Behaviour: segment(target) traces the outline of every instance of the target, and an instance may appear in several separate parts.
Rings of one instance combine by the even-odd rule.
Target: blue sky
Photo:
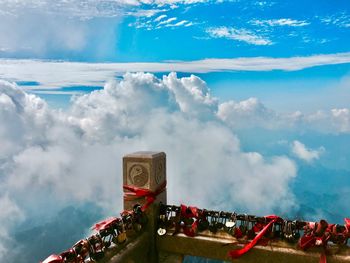
[[[48,6],[36,4],[32,1],[5,2],[2,15],[22,32],[17,32],[17,40],[22,41],[14,47],[6,44],[6,40],[2,40],[2,56],[89,61],[145,61],[182,60],[196,60],[204,58],[223,58],[259,56],[280,57],[302,56],[315,54],[347,52],[350,22],[349,7],[347,1],[338,1],[334,2],[323,0],[316,3],[312,1],[193,1],[192,5],[189,1],[160,1],[152,4],[142,4],[137,1],[133,4],[128,4],[128,1],[98,1],[94,3],[87,1],[73,1],[67,4]],[[38,52],[37,47],[41,44],[31,39],[41,34],[41,38],[50,37],[50,32],[46,32],[33,17],[35,15],[48,20],[48,25],[55,29],[76,31],[77,36],[71,37],[75,42],[68,45],[58,45],[55,40],[62,41],[63,33],[55,39],[46,39],[46,47]],[[31,25],[24,25],[25,21],[31,21],[38,31],[28,34],[25,30],[32,31]],[[9,18],[10,14],[23,13],[23,17]],[[82,3],[85,3],[86,9],[81,9]],[[64,24],[59,20],[67,18]]]
[[[83,214],[85,221],[72,240],[63,240],[58,250],[64,249],[78,237],[86,234],[94,220],[108,216],[121,209],[121,165],[117,162],[124,154],[139,150],[164,150],[168,155],[169,202],[183,202],[204,207],[264,214],[277,213],[291,217],[300,216],[314,221],[322,217],[339,224],[349,212],[350,176],[350,9],[348,1],[293,1],[233,0],[229,1],[191,0],[134,0],[68,1],[4,0],[0,5],[0,210],[5,211],[0,217],[0,260],[13,246],[28,247],[25,236],[38,229],[47,236],[47,245],[55,234],[50,226],[60,224],[64,232],[64,223],[54,217],[72,212],[76,221]],[[31,254],[17,262],[37,261],[51,252],[53,247],[33,248]]]
[[[4,1],[1,16],[4,22],[0,28],[0,33],[6,36],[0,42],[0,57],[15,59],[34,59],[89,62],[140,62],[189,61],[218,58],[227,59],[251,57],[287,58],[304,57],[322,54],[328,55],[349,52],[348,44],[350,35],[350,11],[347,1],[274,1],[133,1],[84,1],[58,2],[53,5],[45,2],[27,1]],[[278,110],[317,110],[321,102],[311,103],[317,93],[325,98],[340,81],[349,74],[349,63],[328,66],[325,62],[322,67],[300,70],[293,72],[277,70],[257,71],[249,72],[243,68],[233,72],[204,74],[200,76],[208,82],[215,96],[240,100],[254,96]],[[338,107],[346,107],[343,100],[326,102],[322,97],[322,102],[325,108]],[[66,105],[68,96],[62,96],[56,100],[64,102],[55,105]],[[294,100],[281,103],[282,98],[292,96]],[[25,81],[37,81],[34,77]],[[299,100],[303,103],[294,103]]]

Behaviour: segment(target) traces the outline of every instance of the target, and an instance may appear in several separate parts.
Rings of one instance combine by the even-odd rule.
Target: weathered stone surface
[[[154,191],[166,180],[166,156],[164,152],[158,152],[145,151],[141,152],[137,152],[124,156],[123,161],[123,185],[130,185]],[[145,198],[140,198],[139,200],[129,201],[124,201],[124,209],[130,210],[135,203],[145,204]],[[166,190],[157,197],[156,203],[163,202],[161,203],[166,203]],[[124,192],[128,192],[125,189]]]
[[[166,156],[164,152],[152,152],[149,151],[145,152],[138,152],[126,155],[123,159],[123,184],[130,186],[147,189],[153,192],[157,190],[162,183],[166,180]],[[159,206],[159,202],[166,204],[166,190],[158,195],[154,203],[147,209],[146,213],[149,220],[147,226],[146,230],[150,235],[146,245],[149,249],[150,253],[143,258],[146,262],[158,262],[158,253],[156,250],[155,240],[156,236],[157,218]],[[146,199],[144,197],[133,200],[124,200],[124,210],[131,210],[135,204],[145,205]],[[127,193],[127,190],[123,191]]]
[[[170,233],[165,234],[167,235],[157,237],[157,247],[159,251],[164,251],[169,253],[196,256],[213,259],[230,261],[228,254],[229,249],[242,248],[243,244],[238,243],[236,239],[223,234],[210,234],[193,237],[188,237],[181,233],[174,236]],[[297,249],[295,245],[279,241],[281,242],[274,242],[267,246],[256,246],[250,251],[234,262],[260,263],[287,262],[306,262],[315,263],[319,261],[322,250],[317,248],[306,252]],[[327,255],[327,262],[350,262],[350,252],[348,248],[338,252],[335,247],[329,251],[332,255]]]

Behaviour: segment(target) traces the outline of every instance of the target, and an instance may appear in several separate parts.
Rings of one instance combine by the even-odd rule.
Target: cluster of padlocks
[[[96,233],[85,239],[79,241],[67,250],[57,255],[54,254],[45,259],[42,263],[75,263],[94,262],[103,258],[106,250],[112,246],[123,246],[126,242],[128,237],[127,233],[131,232],[138,233],[142,231],[147,223],[147,218],[142,210],[140,205],[135,205],[132,211],[125,211],[121,213],[121,217],[114,217],[95,224],[93,228],[96,232]]]
[[[188,236],[193,237],[199,234],[207,234],[226,233],[246,243],[250,240],[251,244],[239,250],[233,250],[229,251],[228,255],[233,258],[239,257],[245,253],[259,242],[267,245],[266,241],[277,239],[284,240],[291,243],[298,243],[299,248],[306,250],[314,246],[319,246],[326,247],[329,241],[337,245],[346,246],[350,237],[350,219],[345,219],[345,225],[333,224],[329,224],[324,220],[317,222],[309,222],[298,220],[286,220],[274,215],[270,216],[260,217],[244,214],[238,214],[234,212],[213,211],[190,206],[181,205],[179,206],[160,204],[159,209],[157,235],[162,236],[169,234],[174,235],[182,233]],[[123,246],[127,240],[130,233],[139,233],[144,229],[147,222],[147,217],[144,211],[144,207],[137,204],[133,207],[132,211],[125,211],[121,213],[121,217],[114,217],[95,224],[93,229],[97,232],[89,237],[79,241],[69,249],[58,255],[51,255],[41,263],[76,263],[95,262],[103,258],[107,249],[111,247]]]
[[[199,209],[195,207],[179,206],[161,205],[158,221],[158,235],[162,236],[166,234],[169,229],[174,234],[181,232],[189,236],[194,236],[201,232],[208,231],[214,234],[220,231],[226,232],[234,237],[250,239],[254,238],[270,220],[266,217],[260,217],[244,214],[238,214],[234,212],[214,211]],[[269,237],[274,238],[282,238],[290,242],[296,242],[300,237],[300,231],[305,226],[305,222],[298,221],[282,220],[273,224],[272,231],[269,231]]]
[[[210,233],[225,232],[238,239],[251,240],[255,238],[264,230],[262,238],[266,240],[279,239],[292,243],[298,243],[299,247],[305,250],[312,246],[323,246],[330,242],[339,245],[346,245],[350,235],[350,219],[345,219],[345,225],[333,224],[329,224],[324,220],[317,222],[308,222],[297,220],[286,220],[276,216],[257,217],[257,216],[219,211],[211,211],[194,207],[166,205],[161,205],[158,220],[158,235],[162,236],[169,232],[172,234],[183,233],[188,236],[194,236],[198,234],[205,234],[206,231]]]

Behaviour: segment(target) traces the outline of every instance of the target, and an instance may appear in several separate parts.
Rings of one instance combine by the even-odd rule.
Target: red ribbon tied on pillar
[[[146,202],[141,208],[143,212],[156,200],[156,197],[166,189],[166,181],[165,181],[154,191],[152,191],[148,189],[140,188],[133,186],[124,185],[122,189],[127,190],[131,192],[125,192],[124,195],[124,200],[133,200],[141,198],[145,198]]]
[[[274,223],[281,219],[281,218],[275,215],[268,215],[270,216],[265,216],[266,219],[270,219],[271,221],[266,225],[263,228],[255,237],[252,241],[247,244],[241,249],[232,250],[228,252],[229,257],[233,259],[236,259],[240,257],[244,254],[246,253],[258,243],[258,242],[266,233]]]

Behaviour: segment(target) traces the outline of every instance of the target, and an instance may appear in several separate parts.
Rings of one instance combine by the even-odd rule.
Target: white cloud
[[[257,35],[257,34],[249,30],[245,29],[236,29],[232,27],[227,27],[223,26],[221,27],[211,28],[207,29],[207,33],[212,37],[215,38],[224,38],[239,41],[245,42],[249,44],[258,45],[272,45],[273,43],[272,41],[265,37]]]
[[[219,118],[229,125],[231,127],[237,129],[256,127],[273,128],[279,126],[277,114],[273,111],[265,107],[258,99],[254,98],[250,98],[243,101],[238,102],[232,101],[224,102],[219,105],[217,114]]]
[[[121,159],[122,155],[138,150],[164,150],[168,157],[168,189],[169,203],[177,203],[183,202],[204,207],[214,207],[220,209],[235,207],[248,212],[265,213],[278,209],[288,210],[295,205],[294,197],[289,190],[289,183],[296,174],[296,168],[293,161],[284,156],[266,157],[254,152],[244,152],[240,149],[239,140],[228,126],[216,118],[217,102],[210,94],[205,82],[195,76],[179,79],[174,72],[160,79],[151,74],[138,73],[125,75],[121,80],[108,82],[103,89],[76,98],[68,112],[52,111],[43,100],[22,91],[14,84],[2,81],[0,85],[0,144],[9,146],[1,147],[0,168],[0,192],[5,192],[18,211],[25,216],[37,213],[50,213],[64,205],[90,201],[112,211],[120,211],[122,202]],[[50,210],[43,207],[43,197]],[[0,226],[8,219],[1,219]]]
[[[75,52],[84,50],[89,44],[88,40],[93,39],[99,39],[94,47],[94,53],[98,58],[98,55],[108,49],[107,43],[112,46],[115,41],[115,26],[119,23],[122,16],[121,12],[115,11],[115,17],[108,20],[106,24],[103,19],[97,19],[93,22],[88,20],[99,16],[93,12],[100,12],[98,8],[89,8],[89,4],[84,5],[83,2],[76,2],[76,8],[70,6],[72,2],[62,1],[61,6],[58,1],[44,2],[40,6],[38,1],[13,1],[6,6],[6,2],[0,2],[0,8],[9,9],[9,13],[0,14],[0,36],[0,52],[9,55],[37,57],[68,52]],[[114,12],[109,9],[107,8],[110,12]],[[68,5],[65,10],[66,3]]]
[[[260,20],[252,20],[251,23],[255,25],[277,26],[282,26],[299,27],[306,26],[310,24],[310,23],[304,20],[296,20],[288,18],[280,18],[282,19],[278,19]]]
[[[157,1],[139,0],[117,0],[83,1],[76,0],[70,1],[61,0],[55,1],[41,0],[43,1],[29,0],[21,0],[15,1],[5,0],[0,2],[0,36],[0,52],[5,54],[7,57],[12,55],[24,57],[45,57],[49,54],[60,54],[63,52],[82,51],[90,45],[92,39],[97,39],[95,50],[91,51],[98,58],[101,53],[110,51],[110,47],[113,46],[116,40],[115,33],[115,28],[122,19],[127,16],[134,16],[138,20],[142,20],[132,24],[139,28],[144,27],[149,30],[151,29],[146,25],[147,19],[151,21],[156,14],[167,11],[171,7],[177,4],[188,5],[203,2],[198,0],[186,1],[181,1],[177,0],[171,1],[155,0]],[[180,26],[182,24],[177,24],[172,27]],[[167,27],[171,27],[169,20]]]
[[[331,110],[331,114],[333,121],[333,125],[337,126],[339,131],[344,132],[350,132],[350,110],[346,108],[341,108],[343,109],[333,109]]]
[[[344,12],[342,12],[330,16],[318,17],[322,23],[326,24],[327,25],[333,25],[337,27],[344,28],[349,28],[350,26],[350,15]]]
[[[211,2],[213,0],[138,0],[141,2],[145,4],[149,4],[166,5],[184,4],[187,5],[191,4],[202,3]]]
[[[161,15],[156,18],[152,20],[144,18],[138,18],[136,22],[132,23],[129,24],[130,27],[143,28],[147,30],[161,29],[164,28],[188,27],[193,25],[193,23],[187,20],[182,20],[177,22],[178,18],[177,17],[173,17],[167,18],[167,15]]]
[[[303,122],[308,123],[311,128],[322,131],[326,133],[350,133],[350,110],[347,108],[334,108],[328,111],[322,110],[317,111],[317,112],[306,115],[301,114],[298,118],[299,122]]]
[[[169,72],[174,71],[181,72],[202,73],[233,70],[236,71],[266,71],[277,70],[294,71],[317,66],[350,63],[350,53],[336,53],[334,54],[328,54],[299,57],[282,58],[260,57],[247,57],[227,59],[208,59],[193,61],[180,61],[162,62],[154,63],[150,62],[130,63],[89,63],[33,60],[22,60],[0,59],[0,77],[12,81],[21,81],[26,80],[39,82],[40,86],[34,86],[31,88],[53,87],[57,87],[77,85],[88,85],[93,86],[98,85],[102,85],[106,79],[113,79],[116,75],[121,75],[128,71],[135,72],[139,71],[150,72]]]
[[[306,114],[299,111],[288,113],[280,113],[268,108],[256,98],[249,98],[249,99],[237,102],[231,100],[219,104],[217,114],[218,118],[225,122],[228,126],[235,130],[259,127],[260,128],[275,130],[285,130],[283,129],[303,131],[311,130],[323,133],[337,134],[350,132],[350,109],[346,108],[335,108],[328,110],[320,110]]]
[[[169,25],[175,27],[182,26],[189,23],[189,21],[185,20],[181,20],[183,21],[180,21],[172,25]]]
[[[163,19],[167,17],[168,16],[164,14],[162,15],[161,15],[154,19],[154,22],[158,22]]]
[[[125,13],[126,15],[141,18],[145,17],[146,18],[150,18],[161,12],[164,12],[168,10],[164,9],[156,9],[152,8],[154,9],[142,9],[130,11]]]
[[[20,0],[16,1],[10,0],[2,0],[0,3],[0,15],[3,14],[15,16],[22,15],[28,11],[35,11],[42,14],[61,15],[83,19],[90,19],[96,17],[115,17],[123,15],[123,14],[152,16],[158,13],[154,7],[157,6],[172,6],[181,4],[186,5],[209,2],[211,0],[111,0],[89,1],[72,0],[72,1],[59,0],[55,1],[45,0],[38,1],[34,0]],[[128,10],[132,9],[131,14]]]
[[[291,149],[294,155],[300,159],[305,161],[309,163],[320,158],[320,155],[325,151],[324,147],[320,147],[319,149],[315,150],[307,148],[304,144],[299,141],[296,140],[292,142]]]
[[[23,214],[20,209],[14,201],[10,199],[8,195],[4,194],[6,195],[1,194],[0,197],[0,223],[1,221],[0,230],[0,258],[6,258],[7,252],[7,250],[11,244],[10,242],[12,242],[11,237],[9,231],[9,229],[19,222],[23,220],[24,218]]]
[[[157,26],[162,26],[160,25],[168,24],[178,19],[175,17],[171,17],[173,18],[170,18],[166,20],[164,20],[158,23]]]

